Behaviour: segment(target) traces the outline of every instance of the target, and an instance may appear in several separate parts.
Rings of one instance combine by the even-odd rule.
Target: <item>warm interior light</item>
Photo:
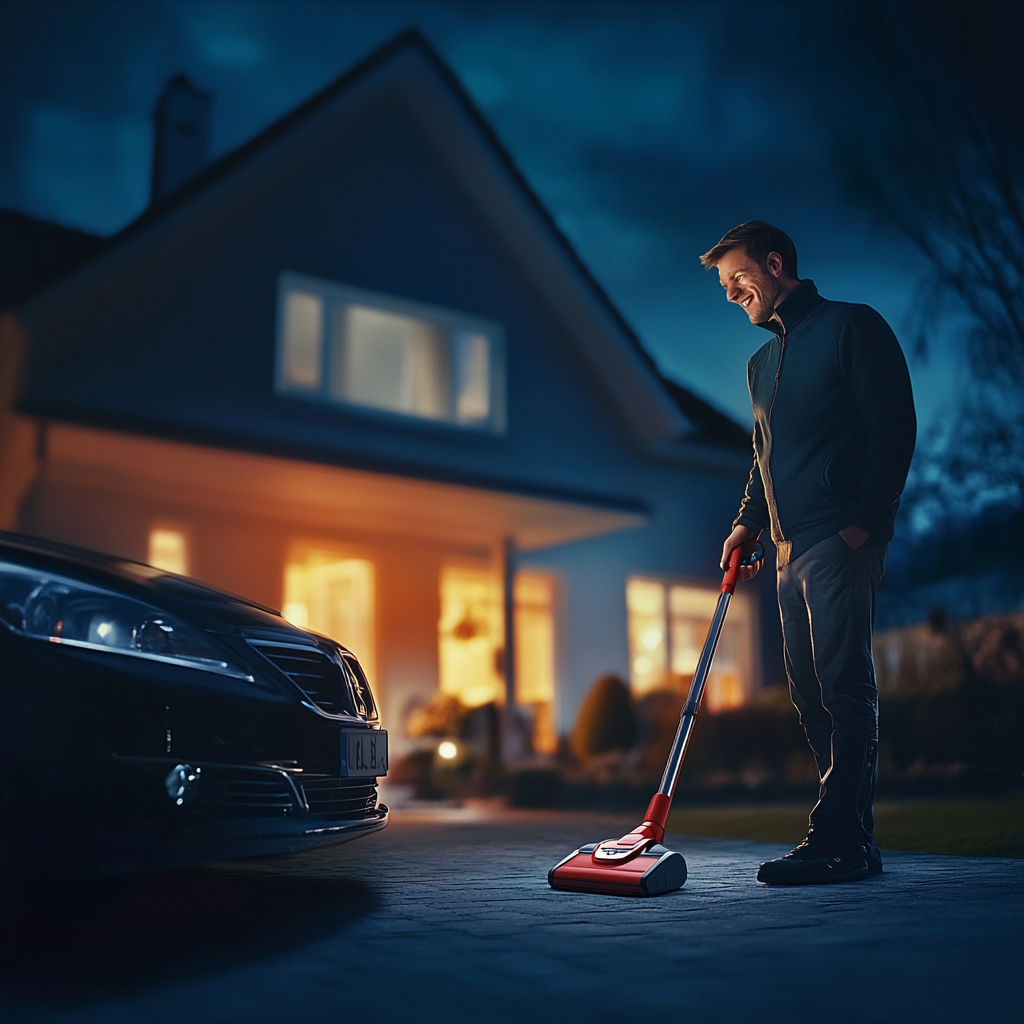
[[[294,601],[285,601],[282,611],[282,614],[285,619],[292,624],[300,628],[309,628],[309,616],[306,604]]]
[[[443,567],[440,582],[440,598],[439,643],[441,692],[456,696],[466,707],[476,707],[492,701],[502,702],[504,695],[504,682],[499,672],[499,652],[503,646],[504,634],[500,578],[490,568],[455,565]]]
[[[661,644],[663,637],[663,633],[661,629],[655,628],[646,632],[643,636],[641,641],[643,646],[648,649],[655,649]]]
[[[187,538],[183,530],[164,527],[155,527],[150,530],[148,557],[149,564],[159,569],[182,575],[188,575],[188,561]]]
[[[558,740],[554,717],[554,702],[556,686],[556,658],[554,604],[554,578],[548,573],[526,571],[515,574],[515,688],[517,705],[531,718],[534,752],[551,754],[557,750]]]
[[[718,601],[718,591],[713,588],[667,583],[659,580],[634,577],[627,581],[627,604],[631,665],[630,682],[634,695],[639,697],[661,687],[687,686],[694,673]],[[746,594],[737,594],[732,603],[708,678],[704,706],[712,712],[742,705],[752,695],[754,638],[750,600]]]
[[[448,760],[454,759],[458,753],[458,749],[455,743],[447,740],[440,743],[438,747],[438,753],[441,758]]]

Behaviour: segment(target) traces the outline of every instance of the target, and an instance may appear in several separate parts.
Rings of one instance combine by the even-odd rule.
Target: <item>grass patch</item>
[[[1010,797],[970,800],[923,800],[877,801],[875,805],[876,839],[880,848],[939,854],[1024,858],[1024,794]],[[806,835],[808,806],[793,804],[766,804],[741,806],[682,808],[671,811],[668,830],[687,834],[796,844]]]

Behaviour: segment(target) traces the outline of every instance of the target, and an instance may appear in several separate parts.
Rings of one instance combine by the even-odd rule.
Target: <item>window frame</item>
[[[501,436],[507,432],[506,371],[506,349],[504,326],[499,322],[457,311],[404,299],[290,271],[278,274],[275,319],[274,391],[279,397],[308,401],[363,417],[420,428],[427,427],[454,432],[463,436]],[[487,338],[490,361],[490,417],[476,422],[459,422],[454,413],[456,404],[454,351],[448,352],[449,414],[444,417],[431,417],[362,404],[333,396],[330,391],[334,357],[331,332],[339,307],[355,305],[420,320],[443,332],[453,350],[456,332],[480,334]],[[320,378],[317,386],[308,388],[294,385],[286,378],[285,339],[285,320],[287,297],[292,292],[314,295],[321,300]]]

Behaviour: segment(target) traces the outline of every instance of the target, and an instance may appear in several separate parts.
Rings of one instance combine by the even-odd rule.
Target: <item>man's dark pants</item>
[[[778,591],[791,696],[797,708],[821,777],[819,798],[809,817],[815,834],[847,848],[866,847],[873,841],[873,803],[877,778],[878,742],[877,693],[871,647],[876,589],[884,570],[886,543],[870,540],[854,552],[837,533],[817,544],[778,570]]]

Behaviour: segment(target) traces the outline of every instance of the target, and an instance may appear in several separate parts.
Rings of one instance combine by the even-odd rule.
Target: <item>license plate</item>
[[[341,733],[341,777],[363,777],[386,776],[388,768],[387,745],[387,732],[382,730],[346,730]]]

